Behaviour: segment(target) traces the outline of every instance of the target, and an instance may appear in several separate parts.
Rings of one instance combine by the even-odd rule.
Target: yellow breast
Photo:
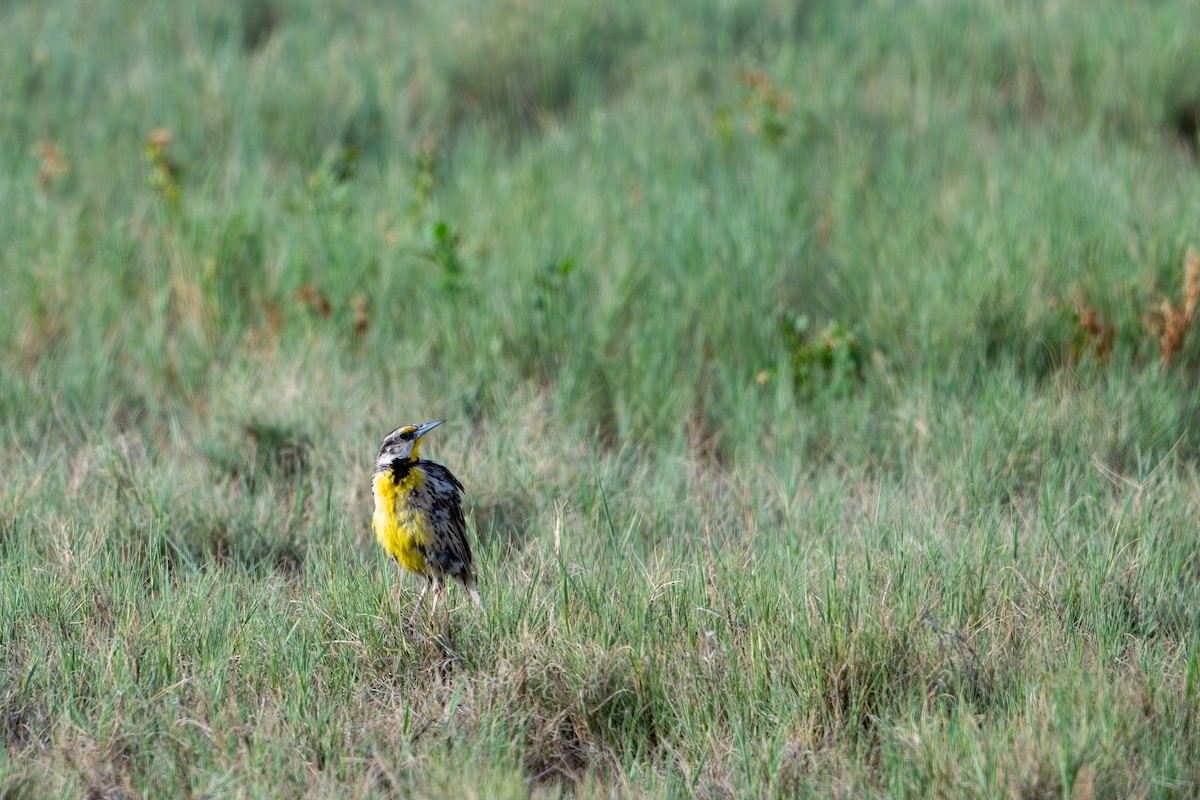
[[[420,503],[420,490],[425,481],[424,470],[414,466],[398,484],[390,472],[376,475],[373,480],[375,507],[373,518],[373,527],[378,543],[405,569],[418,574],[425,574],[426,567],[421,548],[428,543],[431,533],[428,517]]]

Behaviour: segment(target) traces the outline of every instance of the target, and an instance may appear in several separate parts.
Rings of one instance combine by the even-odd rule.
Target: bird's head
[[[376,472],[382,472],[391,469],[396,463],[417,459],[421,438],[435,427],[442,424],[446,420],[438,420],[418,425],[408,425],[400,427],[391,432],[382,442],[376,464]]]

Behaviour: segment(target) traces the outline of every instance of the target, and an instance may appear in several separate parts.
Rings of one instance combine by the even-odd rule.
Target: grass
[[[0,52],[0,472],[0,786],[6,796],[789,796],[1190,796],[1200,791],[1200,549],[1194,256],[1200,240],[1195,123],[1200,102],[1193,3],[1163,2],[1132,21],[1122,3],[777,4],[710,2],[643,4],[418,2],[405,5],[261,0],[207,7],[6,3],[0,15],[11,45]],[[419,586],[384,561],[369,533],[369,467],[380,437],[400,423],[444,417],[425,451],[465,480],[487,617],[454,593],[424,640],[401,627]]]

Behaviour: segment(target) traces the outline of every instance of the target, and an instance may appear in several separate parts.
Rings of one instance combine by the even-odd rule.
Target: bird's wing
[[[444,572],[464,582],[473,581],[473,556],[469,542],[461,501],[462,485],[446,468],[431,462],[424,467],[431,480],[428,485],[434,490],[433,510],[435,525],[442,539],[439,543],[441,567]]]

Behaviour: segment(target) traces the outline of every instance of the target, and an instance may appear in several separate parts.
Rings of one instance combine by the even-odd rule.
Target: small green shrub
[[[794,391],[799,396],[810,396],[820,391],[844,392],[862,381],[866,352],[860,337],[853,328],[839,321],[831,322],[816,330],[806,316],[789,312],[782,317],[780,324]]]
[[[463,295],[467,290],[465,265],[459,253],[461,237],[446,221],[438,221],[431,229],[432,244],[425,254],[425,258],[437,266],[440,271],[439,286],[443,293],[455,297]]]
[[[437,151],[432,141],[427,139],[418,145],[414,160],[414,172],[411,183],[412,199],[408,208],[408,217],[413,220],[419,218],[431,201],[434,192],[440,181],[440,163]]]
[[[788,118],[792,105],[791,98],[781,90],[761,71],[752,71],[741,76],[739,80],[743,87],[743,98],[740,106],[749,116],[748,127],[751,132],[760,136],[767,145],[774,148],[779,146],[788,132]]]

